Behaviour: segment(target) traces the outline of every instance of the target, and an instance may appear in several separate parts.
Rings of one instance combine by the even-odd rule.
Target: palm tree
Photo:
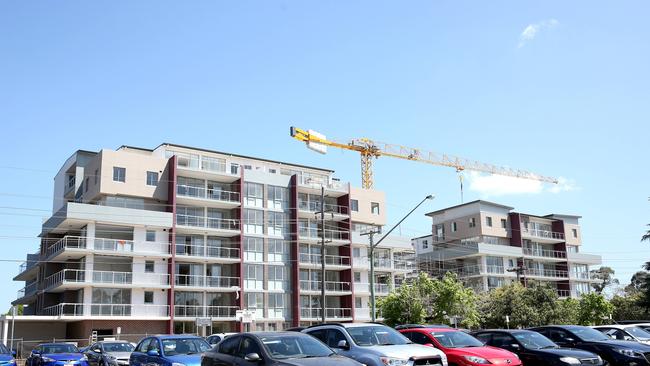
[[[648,230],[647,230],[645,234],[642,236],[641,241],[650,241],[650,229]],[[650,227],[650,224],[646,225],[649,227]]]

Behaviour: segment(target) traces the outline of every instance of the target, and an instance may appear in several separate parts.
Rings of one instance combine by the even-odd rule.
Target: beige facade
[[[371,190],[361,188],[351,187],[350,190],[351,196],[351,200],[356,200],[359,209],[356,212],[353,208],[351,211],[351,220],[354,222],[362,223],[379,226],[382,226],[386,224],[386,216],[385,193],[381,191]],[[373,207],[377,208],[373,213]]]

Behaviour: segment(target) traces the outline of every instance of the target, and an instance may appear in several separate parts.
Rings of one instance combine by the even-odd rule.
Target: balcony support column
[[[96,236],[96,226],[95,222],[89,222],[86,227],[86,247],[90,250],[94,249],[94,240]]]

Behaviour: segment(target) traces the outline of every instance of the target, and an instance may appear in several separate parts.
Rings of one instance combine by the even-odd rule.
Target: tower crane
[[[379,142],[366,138],[353,139],[347,142],[339,142],[328,139],[324,135],[312,130],[305,130],[295,127],[290,127],[290,136],[306,143],[308,148],[323,154],[327,152],[327,147],[331,147],[359,152],[361,159],[362,187],[366,189],[372,189],[374,185],[373,172],[373,160],[382,156],[414,161],[440,166],[455,168],[458,173],[467,170],[512,177],[539,181],[549,183],[558,184],[558,179],[551,177],[539,175],[528,171],[490,164],[446,154],[442,154],[404,146]],[[462,176],[461,178],[461,192],[462,190]]]

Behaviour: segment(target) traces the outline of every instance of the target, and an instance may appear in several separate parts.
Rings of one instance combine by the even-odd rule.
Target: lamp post
[[[375,289],[374,268],[374,249],[396,228],[420,206],[427,200],[431,200],[435,197],[432,195],[428,195],[421,201],[398,222],[385,234],[375,243],[374,240],[374,235],[380,232],[372,230],[366,233],[360,235],[369,235],[369,248],[370,270],[370,292],[371,314],[371,321],[376,321]]]

